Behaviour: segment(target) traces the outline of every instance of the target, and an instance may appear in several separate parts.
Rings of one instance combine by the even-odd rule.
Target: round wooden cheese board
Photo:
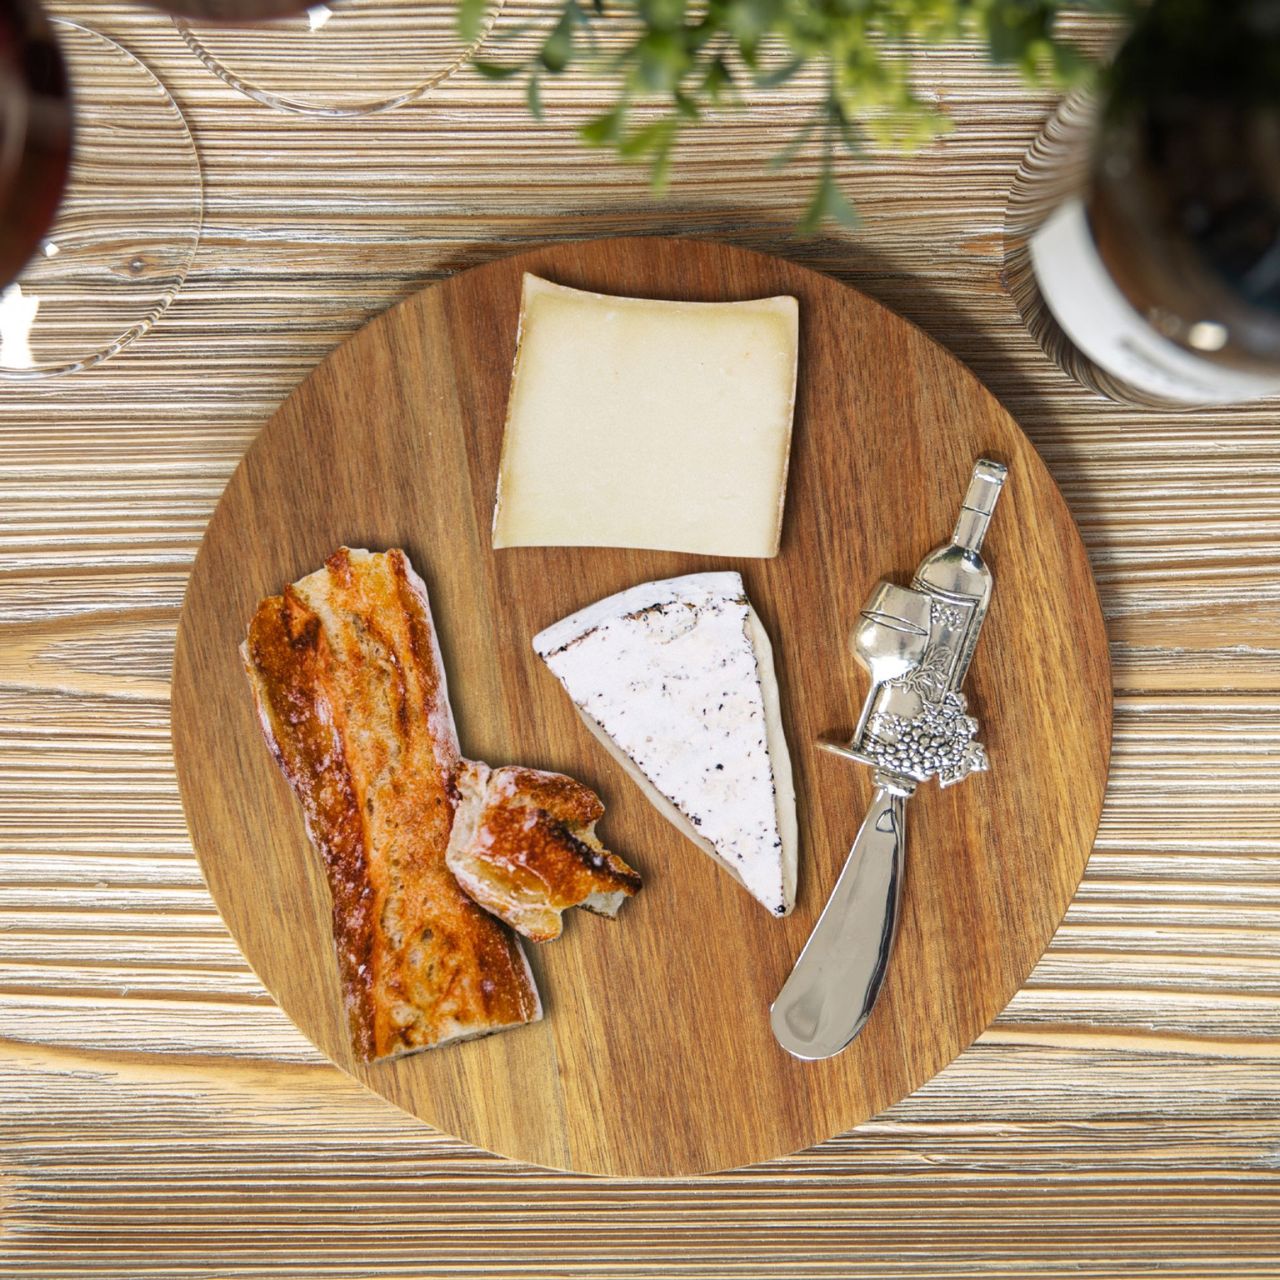
[[[173,740],[183,800],[198,860],[226,922],[265,986],[319,1049],[373,1090],[433,1125],[487,1149],[539,1165],[619,1176],[687,1176],[781,1156],[848,1129],[920,1086],[977,1037],[1026,979],[1070,902],[1093,844],[1106,780],[1112,714],[1107,641],[1085,550],[1060,493],[1028,439],[972,374],[918,330],[857,291],[784,261],[705,241],[617,239],[550,246],[471,270],[417,294],[372,322],[328,357],[274,414],[229,482],[195,562],[179,627],[173,682]],[[326,883],[291,792],[264,746],[236,649],[258,600],[320,565],[337,546],[404,547],[428,585],[465,755],[564,771],[595,787],[608,806],[599,834],[644,874],[645,888],[613,921],[572,912],[560,941],[529,949],[547,1014],[531,1026],[366,1067],[353,1061],[341,1010]],[[801,304],[801,364],[782,550],[772,561],[604,549],[491,549],[489,533],[523,272],[602,293],[720,301],[791,293]],[[590,735],[529,643],[539,629],[600,597],[650,579],[717,568],[737,568],[772,638],[796,780],[801,834],[799,896],[792,916],[777,920],[669,825]],[[869,589],[882,577],[906,582],[921,557],[949,535],[974,459],[985,454],[1009,465],[1009,479],[984,550],[995,576],[995,595],[966,689],[993,767],[946,791],[929,784],[912,801],[902,921],[888,980],[869,1023],[845,1053],[821,1062],[798,1061],[773,1041],[767,1013],[831,890],[870,797],[870,772],[818,749],[820,734],[852,729],[867,686],[845,643]]]

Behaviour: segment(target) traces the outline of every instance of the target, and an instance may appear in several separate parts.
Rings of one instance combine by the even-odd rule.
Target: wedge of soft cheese
[[[566,689],[586,723],[669,820],[693,842],[718,861],[774,915],[787,915],[795,901],[798,832],[791,765],[783,730],[770,640],[746,597],[740,574],[720,571],[646,583],[593,604],[536,635],[533,646]]]
[[[795,298],[782,296],[742,302],[690,303],[608,296],[568,288],[525,274],[519,336],[505,432],[493,528],[493,546],[610,546],[747,557],[773,557],[780,541],[795,393],[798,343],[798,310]]]

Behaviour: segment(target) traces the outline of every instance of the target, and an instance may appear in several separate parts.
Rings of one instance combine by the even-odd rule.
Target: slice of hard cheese
[[[771,645],[736,572],[698,574],[643,584],[590,606],[537,634],[533,646],[566,689],[587,724],[675,826],[734,875],[770,912],[785,916],[794,905],[798,837],[791,764],[782,727]]]
[[[525,274],[519,337],[505,432],[493,529],[494,547],[533,545],[630,547],[749,557],[773,557],[780,539],[795,391],[798,342],[798,305],[792,296],[723,303],[690,303],[608,296],[565,288]]]

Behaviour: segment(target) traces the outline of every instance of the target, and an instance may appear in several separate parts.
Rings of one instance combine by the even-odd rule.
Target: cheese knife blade
[[[824,1059],[844,1049],[862,1028],[876,1001],[887,970],[897,926],[904,861],[906,793],[891,786],[879,786],[830,898],[782,990],[771,1007],[771,1025],[777,1041],[794,1056],[808,1060]]]

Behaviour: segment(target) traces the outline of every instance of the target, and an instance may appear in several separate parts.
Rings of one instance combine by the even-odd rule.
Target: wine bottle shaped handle
[[[974,466],[970,481],[952,537],[952,543],[975,553],[979,552],[1008,472],[1003,465],[987,459],[980,459]]]
[[[975,464],[952,539],[921,561],[910,589],[881,581],[861,612],[850,640],[853,654],[873,679],[853,738],[846,742],[821,741],[824,748],[873,768],[877,791],[832,894],[771,1010],[771,1026],[779,1045],[798,1058],[813,1060],[831,1056],[845,1048],[865,1025],[883,985],[896,935],[904,871],[906,800],[920,783],[933,778],[946,787],[988,767],[985,750],[975,738],[979,728],[960,691],[987,609],[993,581],[979,551],[1007,473],[1002,464],[981,458]]]

